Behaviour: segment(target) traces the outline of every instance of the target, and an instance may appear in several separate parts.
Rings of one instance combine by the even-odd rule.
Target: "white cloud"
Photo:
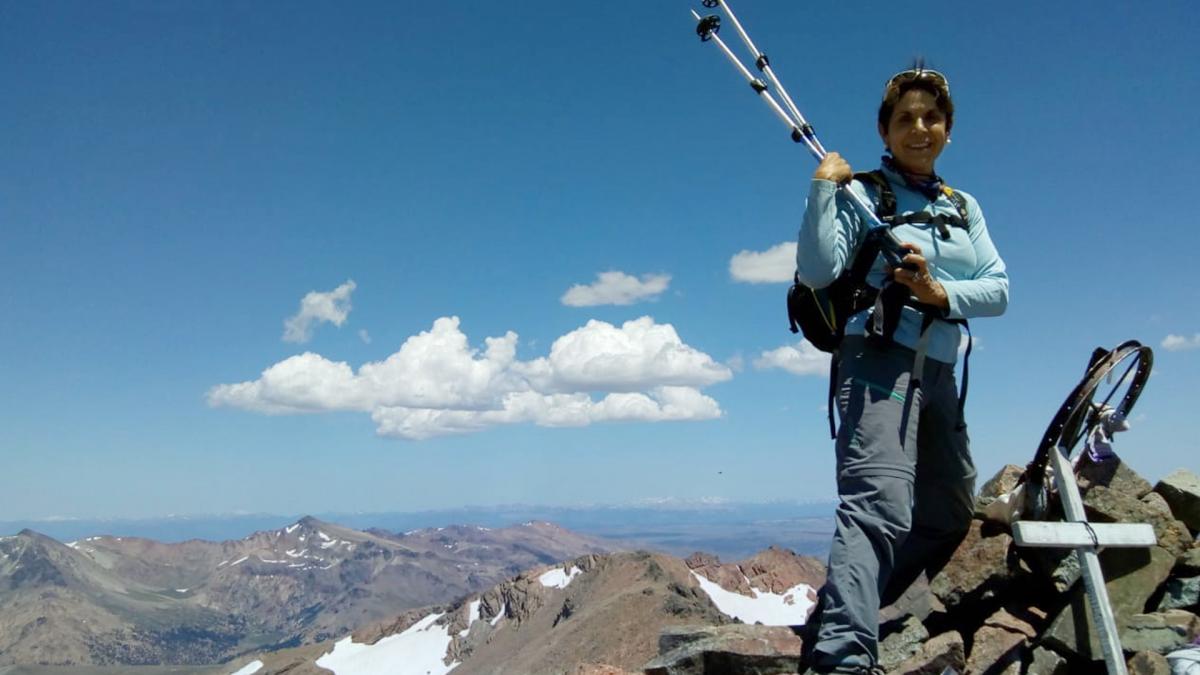
[[[598,274],[596,281],[589,285],[573,285],[561,298],[561,302],[565,305],[577,307],[604,305],[629,305],[642,300],[653,300],[668,288],[671,276],[666,274],[644,275],[639,279],[620,271],[606,271]]]
[[[736,281],[751,283],[785,283],[793,280],[796,266],[797,243],[793,241],[781,243],[763,252],[743,250],[733,256],[729,264],[730,275]]]
[[[470,432],[501,424],[532,423],[544,426],[578,426],[607,421],[708,420],[722,415],[718,402],[700,392],[698,388],[731,378],[731,370],[682,341],[672,326],[644,317],[617,326],[594,320],[554,341],[548,356],[528,361],[516,360],[517,335],[511,331],[500,337],[486,338],[484,350],[471,348],[456,316],[437,319],[430,330],[408,338],[398,351],[381,361],[364,363],[357,372],[346,362],[334,362],[310,351],[269,366],[257,380],[215,386],[208,392],[209,405],[234,407],[269,414],[341,411],[370,412],[380,434],[415,439],[445,434]]]
[[[367,330],[365,329],[360,329],[357,334],[364,344],[370,344],[372,340]]]
[[[525,372],[543,391],[637,391],[660,385],[703,386],[728,379],[732,376],[728,368],[716,362],[708,355],[684,344],[671,324],[658,324],[649,316],[626,322],[619,328],[603,321],[591,320],[584,326],[558,338],[552,345],[548,359],[539,359],[528,364]]]
[[[1189,338],[1185,336],[1170,334],[1162,341],[1161,347],[1169,351],[1182,351],[1200,348],[1200,332]]]
[[[303,343],[311,340],[313,324],[325,321],[340,327],[346,320],[351,309],[350,295],[357,286],[353,280],[349,280],[328,293],[313,291],[306,294],[301,301],[298,313],[286,319],[283,340],[290,342]]]
[[[772,350],[763,352],[754,362],[755,368],[761,369],[779,368],[795,375],[828,375],[830,364],[830,355],[819,350],[806,340],[802,340],[794,346],[788,345]]]
[[[569,427],[609,421],[662,421],[703,420],[721,417],[721,409],[715,400],[690,387],[659,387],[647,393],[612,393],[597,401],[585,393],[549,394],[530,392],[513,393],[506,396],[501,409],[484,411],[399,408],[380,408],[371,413],[380,434],[418,440],[440,435],[476,432],[500,424],[531,423],[548,427]]]

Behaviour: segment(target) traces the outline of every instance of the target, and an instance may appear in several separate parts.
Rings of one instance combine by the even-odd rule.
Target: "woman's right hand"
[[[851,179],[853,175],[850,165],[836,152],[829,152],[818,166],[814,174],[814,179],[828,180],[840,185],[848,183]]]

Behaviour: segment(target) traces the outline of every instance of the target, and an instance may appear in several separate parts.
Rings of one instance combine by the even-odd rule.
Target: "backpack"
[[[799,281],[798,272],[787,295],[787,308],[791,333],[803,332],[803,337],[821,351],[835,355],[844,336],[845,326],[850,317],[876,304],[880,291],[866,283],[866,278],[880,252],[879,231],[873,231],[860,245],[851,264],[828,286],[815,290]],[[854,178],[873,187],[877,197],[876,214],[888,228],[907,223],[933,223],[943,241],[950,238],[950,227],[969,228],[966,199],[962,194],[944,185],[942,189],[957,211],[953,216],[916,212],[897,216],[896,197],[886,176],[879,170],[854,174]],[[836,439],[836,426],[833,413],[837,382],[837,355],[831,359],[828,404],[828,412],[831,437]],[[922,306],[911,299],[903,286],[892,284],[894,301],[915,306],[924,311],[929,306]],[[969,341],[959,402],[960,417],[965,402],[968,373],[966,364],[970,354]],[[892,312],[882,332],[889,341],[899,319],[899,312]],[[926,311],[926,327],[933,319],[933,314]],[[965,320],[953,320],[964,326],[969,330]]]

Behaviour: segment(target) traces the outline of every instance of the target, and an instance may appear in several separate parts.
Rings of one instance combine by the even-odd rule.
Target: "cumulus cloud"
[[[760,356],[754,360],[754,367],[759,370],[778,368],[798,376],[811,375],[828,375],[830,366],[830,355],[819,350],[805,339],[794,345],[786,345],[773,350],[762,352]]]
[[[668,288],[671,276],[666,274],[644,275],[640,279],[620,271],[606,271],[598,274],[596,281],[589,285],[573,285],[560,299],[564,305],[576,307],[607,305],[629,305],[642,300],[653,300]]]
[[[595,320],[554,340],[548,356],[524,362],[516,359],[517,334],[510,331],[503,336],[485,338],[483,350],[470,345],[457,317],[438,318],[430,329],[408,338],[397,351],[381,361],[364,363],[355,371],[351,366],[308,351],[271,365],[255,380],[214,386],[208,393],[209,405],[234,407],[269,414],[357,411],[371,414],[380,434],[411,439],[476,431],[501,424],[532,423],[544,426],[578,426],[607,421],[708,420],[722,415],[718,402],[698,391],[702,387],[731,378],[731,370],[681,340],[673,326],[642,317],[619,326]]]
[[[793,241],[781,243],[763,252],[743,250],[733,256],[729,264],[730,275],[736,281],[751,283],[783,283],[792,281],[796,266],[797,243]]]
[[[1179,335],[1170,334],[1161,342],[1161,347],[1169,351],[1182,351],[1200,348],[1200,332],[1190,337]]]
[[[298,314],[285,319],[283,340],[290,342],[303,343],[311,340],[314,323],[328,322],[340,327],[346,320],[351,309],[350,295],[357,286],[353,280],[348,281],[329,292],[311,291],[302,298]]]

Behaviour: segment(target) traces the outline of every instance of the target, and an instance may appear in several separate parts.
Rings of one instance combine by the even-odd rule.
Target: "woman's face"
[[[886,129],[880,128],[881,137],[898,164],[907,171],[922,174],[933,174],[935,161],[944,148],[949,137],[945,115],[937,108],[935,95],[923,90],[913,89],[906,92],[896,104]]]

